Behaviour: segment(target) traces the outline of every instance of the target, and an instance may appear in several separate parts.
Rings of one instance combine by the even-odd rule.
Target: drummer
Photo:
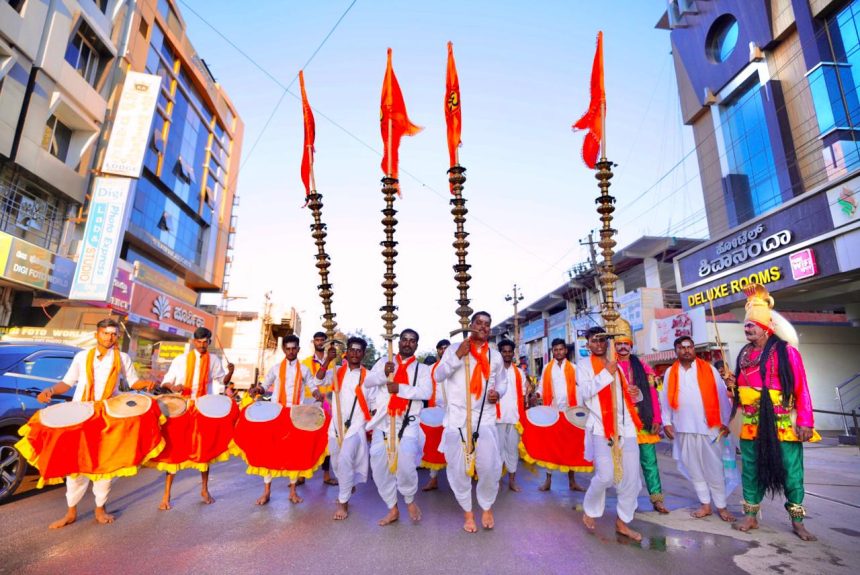
[[[282,347],[285,357],[281,362],[272,366],[267,373],[262,384],[253,389],[255,394],[272,393],[271,401],[286,407],[300,404],[304,389],[311,388],[313,398],[319,402],[324,401],[324,395],[316,388],[332,383],[332,374],[329,368],[336,355],[335,347],[331,346],[326,353],[327,360],[320,365],[315,375],[311,376],[311,371],[297,360],[300,347],[300,338],[295,335],[289,335],[283,338]],[[267,474],[264,478],[264,494],[256,500],[257,505],[265,505],[270,501],[272,476]],[[297,480],[291,480],[289,499],[291,503],[298,504],[304,500],[296,493]]]
[[[325,359],[325,344],[327,340],[326,334],[322,331],[318,331],[312,336],[312,341],[314,352],[309,356],[300,361],[301,363],[308,368],[314,377],[317,371]],[[330,458],[328,455],[322,463],[323,477],[323,483],[327,485],[334,486],[338,485],[338,480],[331,476],[330,465]],[[326,386],[320,386],[319,391],[327,398],[332,391],[331,387]],[[306,399],[312,397],[312,392],[310,388],[306,388],[304,396]],[[334,362],[329,362],[327,366],[328,370],[334,371]],[[330,406],[325,401],[323,407],[326,411],[330,411]],[[300,478],[297,483],[300,485],[304,483],[304,478]]]
[[[229,362],[225,371],[221,360],[212,357],[208,350],[211,343],[212,332],[207,328],[199,327],[194,331],[191,342],[193,349],[173,359],[169,368],[161,383],[161,388],[187,396],[191,402],[203,395],[222,393],[231,382],[235,366]],[[171,510],[170,500],[172,484],[175,476],[175,472],[166,472],[164,493],[159,510]],[[205,470],[201,470],[201,497],[204,503],[210,504],[215,501],[208,490],[209,466]],[[189,362],[192,367],[188,369]],[[208,365],[208,370],[203,368]]]
[[[543,405],[556,407],[560,412],[571,406],[571,401],[575,399],[577,392],[576,368],[568,359],[568,346],[562,338],[555,338],[551,343],[552,362],[546,366],[543,372],[541,392]],[[586,491],[575,481],[575,472],[572,470],[568,472],[569,489],[573,491]],[[547,470],[545,482],[539,487],[540,491],[550,491],[553,471]],[[582,454],[585,448],[584,443],[582,445],[566,446]]]
[[[139,380],[132,362],[127,354],[119,351],[117,344],[119,336],[119,323],[110,317],[97,322],[96,337],[97,347],[77,352],[67,372],[60,382],[42,391],[37,398],[41,403],[49,403],[54,395],[63,394],[75,387],[72,401],[91,401],[108,398],[118,394],[127,389],[152,389],[157,383],[150,381]],[[50,524],[48,528],[57,529],[75,522],[77,517],[77,506],[86,492],[90,480],[84,476],[67,476],[66,481],[66,493],[67,511],[64,517]],[[93,482],[92,492],[95,498],[95,520],[102,525],[114,522],[114,516],[107,513],[105,507],[110,491],[113,479],[101,479]],[[88,372],[93,374],[93,381],[89,381]],[[116,363],[120,366],[119,370],[115,369]]]
[[[426,407],[445,407],[444,382],[439,382],[436,377],[436,370],[446,349],[451,345],[449,339],[443,339],[436,343],[436,360],[431,367],[430,377],[433,388],[432,396],[426,403]],[[429,470],[429,478],[427,483],[422,487],[422,491],[430,491],[438,489],[438,476],[440,469],[432,466]],[[428,449],[425,444],[425,451]]]
[[[502,358],[508,386],[508,390],[496,404],[496,419],[500,454],[504,465],[507,470],[509,479],[509,489],[515,492],[521,492],[520,488],[516,481],[516,474],[519,457],[520,432],[517,425],[524,414],[524,392],[525,376],[519,368],[513,362],[515,351],[515,345],[513,341],[504,338],[497,345]]]

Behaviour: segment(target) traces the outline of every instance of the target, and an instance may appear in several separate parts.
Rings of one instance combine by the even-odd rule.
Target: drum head
[[[256,401],[248,406],[244,411],[244,416],[247,421],[252,422],[266,422],[274,420],[281,412],[282,406],[278,403],[263,401]]]
[[[61,428],[68,427],[82,423],[94,415],[94,402],[68,402],[48,406],[39,411],[40,416],[39,419],[43,426],[53,428]]]
[[[126,392],[105,400],[105,410],[109,416],[117,418],[137,417],[147,412],[151,408],[152,399],[146,395]]]
[[[539,427],[550,427],[558,421],[559,417],[559,412],[555,407],[547,406],[537,406],[526,410],[526,416],[530,423]]]
[[[170,418],[175,418],[184,414],[187,409],[187,400],[179,394],[158,395],[157,400],[163,416]]]
[[[322,408],[316,405],[296,405],[291,408],[290,414],[293,425],[298,429],[306,431],[316,431],[323,427],[325,420],[325,414]]]
[[[430,407],[428,408],[423,408],[419,415],[421,423],[429,427],[442,427],[445,411],[442,407]]]
[[[588,410],[583,406],[571,406],[564,409],[565,416],[572,425],[580,429],[585,429],[588,415]]]
[[[196,406],[201,415],[211,418],[223,418],[230,414],[233,402],[231,399],[226,396],[217,394],[208,394],[196,399]]]

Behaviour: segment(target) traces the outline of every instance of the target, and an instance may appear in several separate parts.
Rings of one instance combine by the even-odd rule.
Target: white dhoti
[[[496,424],[481,425],[479,438],[476,445],[476,472],[478,476],[476,491],[476,498],[481,509],[489,511],[494,503],[498,493],[499,480],[502,472],[502,461],[499,451]],[[466,474],[463,446],[459,429],[455,428],[444,430],[441,449],[445,455],[447,463],[446,471],[449,484],[461,508],[467,512],[472,512],[472,478]]]
[[[420,463],[423,452],[424,434],[417,425],[411,425],[406,431],[399,443],[397,474],[390,473],[386,447],[386,442],[381,431],[377,430],[373,433],[372,443],[370,449],[370,464],[372,469],[374,482],[382,499],[390,509],[396,506],[398,490],[407,504],[412,503],[417,492],[418,486],[418,478],[417,469]]]
[[[498,441],[501,460],[508,473],[515,473],[517,469],[519,457],[519,449],[520,435],[515,424],[497,423],[497,429]]]
[[[76,476],[78,477],[66,476],[66,498],[68,507],[75,507],[81,500],[85,494],[91,479],[84,476]],[[112,485],[113,479],[102,479],[93,481],[92,491],[95,499],[95,505],[98,507],[104,507],[108,498]]]
[[[329,437],[329,449],[331,461],[331,468],[338,480],[339,487],[338,492],[338,502],[346,504],[349,500],[354,486],[359,483],[367,482],[369,459],[367,441],[364,433],[358,433],[345,438],[341,447],[338,446],[336,437]]]
[[[697,496],[702,505],[712,503],[719,509],[726,508],[726,492],[723,461],[722,460],[722,443],[718,441],[712,443],[709,436],[701,434],[676,432],[676,436],[673,448],[673,456],[678,463],[679,471],[692,482]]]
[[[584,496],[583,507],[585,514],[593,518],[600,517],[604,514],[606,494],[607,489],[614,485],[614,466],[611,450],[605,437],[592,435],[589,439],[589,448],[593,451],[594,473],[589,486]],[[622,443],[622,462],[623,476],[621,482],[615,486],[617,495],[616,513],[619,518],[626,524],[632,520],[638,505],[637,497],[641,487],[639,453],[639,448],[636,438],[624,437]],[[588,433],[587,437],[593,434]]]

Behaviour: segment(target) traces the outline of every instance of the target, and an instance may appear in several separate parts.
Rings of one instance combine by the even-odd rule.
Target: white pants
[[[370,451],[370,463],[373,474],[373,479],[380,495],[390,510],[397,505],[397,496],[398,490],[408,505],[413,502],[418,489],[418,477],[417,470],[423,451],[424,436],[416,424],[410,424],[399,443],[398,458],[398,466],[395,474],[390,473],[386,448],[386,441],[383,437],[383,433],[378,429],[374,431]]]
[[[726,494],[721,441],[711,443],[711,438],[703,434],[685,433],[678,432],[676,436],[673,454],[679,463],[679,469],[692,483],[700,503],[704,505],[713,502],[718,509],[726,508]]]
[[[602,517],[605,507],[606,492],[614,483],[614,466],[611,450],[604,436],[592,436],[590,439],[594,457],[594,474],[584,497],[583,508],[586,515],[593,518]],[[627,523],[632,520],[638,505],[637,497],[641,487],[639,453],[639,447],[635,437],[625,437],[622,441],[622,462],[623,476],[621,482],[615,486],[617,497],[616,511],[618,518]]]
[[[499,452],[496,423],[481,425],[479,438],[476,445],[476,471],[478,475],[476,498],[481,509],[490,510],[498,494],[499,480],[502,472],[502,462]],[[446,471],[449,485],[462,509],[467,512],[472,512],[472,478],[466,474],[463,446],[459,430],[455,428],[444,430],[442,441],[447,464]]]
[[[331,468],[338,480],[339,486],[338,501],[344,504],[349,501],[354,486],[358,483],[366,483],[368,471],[368,448],[365,434],[361,432],[346,437],[341,447],[338,446],[336,437],[329,436],[329,449],[331,460]]]
[[[269,475],[265,475],[264,477],[263,475],[264,484],[268,485],[272,483],[273,477],[274,476]],[[298,481],[290,480],[290,484],[291,486],[296,484],[297,482]]]
[[[520,435],[516,428],[516,424],[509,424],[497,423],[497,432],[501,461],[509,473],[515,473],[517,469],[519,457],[519,449]]]
[[[81,500],[85,494],[91,480],[84,476],[73,477],[68,475],[66,478],[66,498],[68,507],[75,507]],[[112,485],[113,479],[101,479],[93,482],[92,490],[95,500],[96,507],[104,507],[108,498]]]
[[[439,469],[430,469],[429,472],[429,477],[434,479],[438,477],[439,471]]]

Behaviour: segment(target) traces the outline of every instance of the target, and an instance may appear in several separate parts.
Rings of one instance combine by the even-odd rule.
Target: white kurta
[[[509,473],[515,473],[518,467],[520,434],[516,427],[519,421],[518,394],[516,383],[516,372],[520,371],[521,380],[524,388],[526,384],[525,377],[517,366],[512,365],[504,369],[507,381],[508,389],[500,400],[500,415],[497,419],[497,436],[502,463]]]
[[[553,359],[550,365],[546,369],[551,369],[551,373],[553,400],[553,405],[557,407],[560,411],[571,405],[567,392],[567,381],[564,374],[565,364],[570,363],[567,359],[564,359],[560,366],[559,362]]]
[[[227,373],[220,358],[210,354],[209,376],[207,388],[203,394],[220,394],[224,392],[223,380]],[[188,353],[180,355],[173,359],[169,368],[161,383],[163,385],[168,384],[173,385],[177,384],[184,385],[186,381],[186,371],[188,360]],[[192,349],[189,353],[195,353],[194,373],[192,379],[191,400],[197,397],[202,362],[200,353]]]
[[[340,400],[343,412],[344,438],[342,446],[338,446],[337,435],[337,402],[333,399],[331,403],[333,412],[332,420],[329,429],[329,451],[331,456],[332,468],[339,482],[338,502],[347,503],[351,496],[354,485],[366,482],[369,464],[369,452],[365,432],[366,419],[357,399],[356,389],[359,384],[362,369],[369,375],[369,370],[359,368],[347,370],[341,383]]]
[[[437,378],[444,379],[448,403],[443,423],[444,431],[439,451],[446,455],[448,481],[461,508],[469,513],[472,509],[471,479],[466,473],[463,446],[466,430],[466,396],[468,387],[464,361],[456,356],[456,347],[452,345],[445,352],[436,371]],[[481,398],[472,397],[472,428],[479,431],[479,438],[476,445],[476,469],[478,476],[476,495],[479,506],[486,511],[491,508],[497,496],[499,479],[502,471],[502,463],[499,451],[496,424],[495,405],[483,400],[483,393]],[[508,384],[501,356],[498,351],[490,350],[490,375],[483,385],[485,393],[494,388],[502,397],[507,392]],[[474,358],[470,358],[470,369],[477,368]]]
[[[331,371],[327,371],[325,379],[320,380],[310,374],[310,370],[297,360],[288,363],[285,374],[285,391],[286,399],[285,406],[289,407],[293,404],[294,390],[296,378],[296,369],[300,369],[300,384],[302,387],[298,394],[300,404],[304,397],[304,390],[309,387],[313,389],[330,381]],[[262,385],[266,391],[272,393],[271,401],[276,403],[280,401],[280,371],[283,360],[273,365],[267,373]]]

